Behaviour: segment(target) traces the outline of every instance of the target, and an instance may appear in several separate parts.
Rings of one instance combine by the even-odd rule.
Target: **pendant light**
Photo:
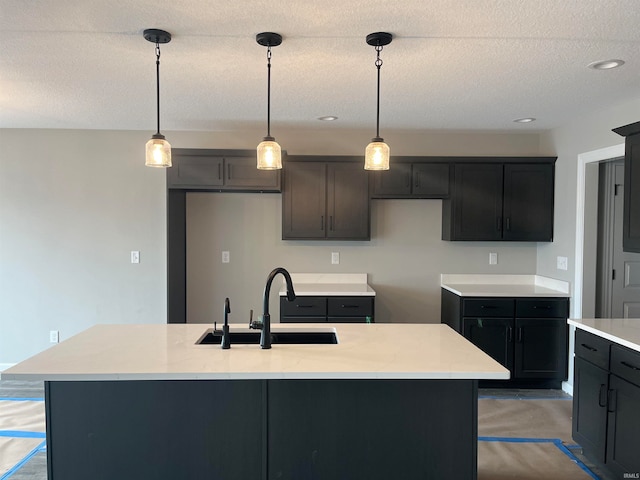
[[[268,32],[264,32],[256,35],[256,40],[259,45],[267,47],[267,70],[268,74],[267,91],[267,135],[257,147],[257,168],[263,170],[273,170],[282,168],[281,150],[280,146],[271,135],[270,130],[270,112],[271,58],[271,47],[279,46],[282,42],[282,36],[276,33]]]
[[[376,137],[373,138],[371,143],[366,147],[365,154],[365,164],[364,168],[367,170],[389,170],[389,160],[390,152],[389,147],[380,136],[379,131],[380,101],[380,69],[383,63],[380,57],[380,53],[385,45],[391,44],[392,38],[392,34],[384,32],[378,32],[367,35],[366,40],[367,44],[374,46],[377,53],[375,65],[377,68],[377,104],[376,127]]]
[[[146,144],[146,158],[145,165],[152,167],[171,167],[171,147],[169,143],[160,132],[160,88],[159,77],[160,55],[160,44],[164,44],[171,41],[171,34],[163,30],[155,29],[146,29],[143,33],[145,40],[156,44],[155,53],[156,51],[156,71],[157,125],[157,131]]]

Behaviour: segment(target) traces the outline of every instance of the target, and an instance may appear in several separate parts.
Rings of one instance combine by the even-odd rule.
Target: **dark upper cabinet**
[[[371,172],[372,185],[371,198],[446,198],[449,194],[450,163],[413,162],[403,161],[396,161],[392,161],[389,171]]]
[[[640,121],[636,123],[614,129],[613,131],[621,135],[626,137],[625,146],[624,202],[623,213],[623,251],[630,252],[640,253]]]
[[[313,239],[370,240],[370,209],[368,175],[360,162],[346,161],[323,162],[318,159],[297,161],[291,156],[284,167],[282,239]]]
[[[279,192],[281,188],[281,172],[277,170],[257,170],[255,152],[251,151],[229,151],[198,149],[174,149],[172,156],[173,167],[167,169],[167,186],[171,189],[183,189],[225,191],[252,191]]]
[[[545,159],[545,163],[486,163],[482,162],[466,163],[458,163],[454,165],[451,195],[443,203],[443,221],[442,238],[446,240],[473,241],[553,241],[554,171],[553,159]]]

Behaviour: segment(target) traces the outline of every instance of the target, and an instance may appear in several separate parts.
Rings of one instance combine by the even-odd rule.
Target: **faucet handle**
[[[263,327],[263,321],[262,316],[259,316],[257,320],[252,320],[253,316],[253,310],[250,310],[249,327],[251,329],[262,329]]]

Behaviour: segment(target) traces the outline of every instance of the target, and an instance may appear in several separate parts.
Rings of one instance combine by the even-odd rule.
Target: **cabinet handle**
[[[501,231],[502,229],[502,217],[497,217],[496,226],[497,231]]]
[[[324,231],[324,216],[321,216],[321,231]]]
[[[350,309],[359,308],[359,306],[357,305],[349,305],[343,304],[342,303],[341,308],[345,308]]]
[[[221,165],[222,167],[221,163],[218,163],[218,178],[219,180],[222,179],[221,172]]]
[[[313,305],[296,304],[296,308],[313,308]]]
[[[621,361],[621,364],[626,367],[636,371],[640,371],[640,368],[637,367],[633,365],[628,363],[625,361]]]
[[[498,308],[498,307],[491,305],[481,305],[480,309],[494,309]]]
[[[512,341],[513,337],[513,330],[511,326],[507,327],[507,341],[510,342]]]
[[[599,406],[603,408],[607,406],[606,404],[607,400],[607,391],[606,386],[605,384],[601,384],[599,394],[598,402]]]
[[[420,187],[420,173],[416,173],[416,176],[415,187]]]
[[[334,226],[333,217],[332,215],[329,217],[330,221],[330,230],[332,231],[334,230]]]
[[[614,413],[616,410],[617,397],[616,390],[608,390],[607,397],[607,412],[612,413]]]
[[[506,223],[506,230],[509,231],[510,229],[510,217],[507,217],[505,221]]]
[[[581,346],[588,350],[593,352],[597,352],[598,350],[595,348],[588,345],[584,343],[581,343]]]
[[[545,306],[539,306],[535,305],[534,304],[533,309],[539,309],[550,310],[551,308],[552,307],[547,305]]]
[[[412,174],[408,173],[406,175],[406,187],[408,187],[408,189],[411,185],[411,175]]]
[[[228,179],[231,180],[232,174],[231,175],[232,165],[228,165],[227,174],[228,172]]]
[[[520,343],[522,342],[522,327],[518,327],[517,332],[517,342]]]

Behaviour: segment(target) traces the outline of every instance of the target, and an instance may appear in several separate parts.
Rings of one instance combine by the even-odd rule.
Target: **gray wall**
[[[49,330],[59,330],[62,340],[97,323],[164,323],[166,319],[166,275],[165,172],[143,166],[143,148],[151,132],[0,129],[0,365],[15,363],[49,347]],[[210,311],[220,311],[222,295],[233,298],[234,320],[244,321],[244,310],[259,306],[263,281],[271,267],[280,262],[295,271],[371,272],[373,285],[381,292],[380,318],[390,321],[436,321],[438,274],[459,272],[535,273],[536,245],[449,244],[439,241],[440,201],[375,202],[373,214],[374,241],[367,244],[313,244],[279,241],[279,196],[242,196],[230,198],[230,208],[249,209],[246,217],[224,217],[224,222],[247,222],[232,232],[243,240],[225,248],[233,253],[229,271],[201,272],[201,299],[213,294],[212,306],[199,299],[200,321],[210,320]],[[396,155],[540,155],[539,134],[519,134],[409,131],[385,133],[385,138]],[[344,131],[338,127],[277,133],[278,141],[292,154],[358,154],[370,140],[371,131]],[[265,132],[239,130],[235,132],[164,132],[175,148],[253,148]],[[201,242],[212,242],[200,247],[199,262],[220,268],[219,257],[224,237],[203,222]],[[189,198],[190,204],[216,202],[212,209],[190,209],[189,216],[218,215],[227,196],[213,197]],[[242,267],[241,256],[256,247],[242,249],[239,245],[258,245],[267,239],[271,246],[251,254],[252,261]],[[329,253],[337,246],[343,261],[337,268],[329,264]],[[255,228],[254,209],[264,208],[265,228]],[[498,251],[501,263],[496,267],[488,267],[488,251]],[[141,263],[133,266],[129,261],[130,250],[141,250]],[[227,282],[233,284],[232,289],[215,287]]]
[[[354,273],[369,273],[369,282],[376,291],[376,322],[440,323],[440,273],[535,273],[536,243],[460,242],[441,241],[441,200],[373,200],[372,205],[372,240],[368,242],[281,241],[281,196],[271,194],[187,193],[187,223],[188,321],[196,323],[221,321],[224,298],[229,296],[232,306],[231,322],[246,323],[250,307],[256,315],[262,308],[262,294],[267,275],[275,266],[283,266],[291,272]],[[279,313],[277,295],[272,293],[271,316],[277,320]],[[489,252],[498,252],[499,265],[488,266]],[[340,265],[331,265],[331,252],[340,252]],[[221,264],[222,250],[230,251],[230,264]]]

